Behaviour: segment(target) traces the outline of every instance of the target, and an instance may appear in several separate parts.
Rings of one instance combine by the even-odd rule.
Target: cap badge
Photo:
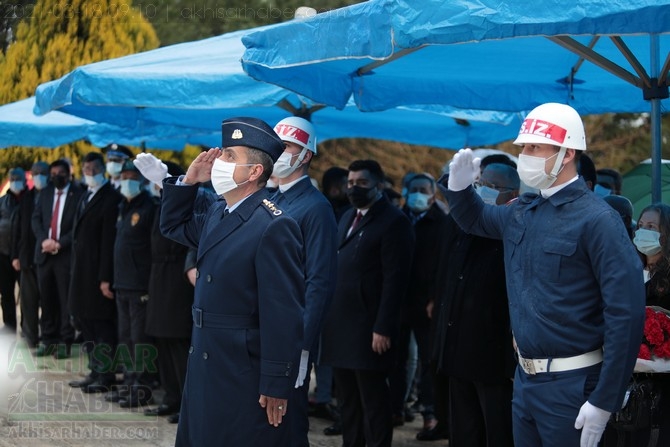
[[[242,134],[241,130],[237,129],[236,128],[232,134],[231,138],[234,139],[241,139],[243,138],[243,134]]]

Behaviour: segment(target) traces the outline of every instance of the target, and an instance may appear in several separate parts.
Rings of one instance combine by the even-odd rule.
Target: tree
[[[280,3],[266,0],[230,0],[224,3],[218,0],[151,0],[137,0],[136,6],[153,25],[160,39],[162,45],[168,45],[176,43],[196,40],[214,36],[233,31],[286,21],[292,19],[296,8],[307,4],[321,12],[361,2],[359,0],[315,0],[307,2],[299,0],[285,0]]]
[[[29,17],[19,23],[13,41],[9,46],[4,57],[0,62],[0,105],[32,96],[38,84],[60,77],[81,65],[156,48],[159,43],[153,28],[132,5],[131,0],[97,0],[93,2],[82,0],[38,0],[30,11]],[[29,156],[22,155],[20,150],[0,150],[0,173],[17,164],[26,165],[37,159],[52,159],[55,154],[31,149]],[[57,153],[63,156],[68,156],[76,165],[81,153],[91,151],[92,146],[78,142],[76,146],[68,146]]]

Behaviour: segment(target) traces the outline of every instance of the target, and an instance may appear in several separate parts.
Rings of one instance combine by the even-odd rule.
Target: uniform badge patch
[[[242,139],[243,137],[243,135],[240,129],[235,129],[233,133],[232,134],[231,138],[234,139]]]
[[[271,211],[273,215],[278,216],[282,214],[282,211],[276,207],[274,203],[267,199],[263,199],[263,204]]]
[[[131,217],[131,226],[134,226],[140,221],[140,217],[139,213],[133,213]]]

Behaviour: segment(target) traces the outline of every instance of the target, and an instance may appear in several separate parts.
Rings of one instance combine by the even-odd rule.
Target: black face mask
[[[67,185],[68,181],[67,177],[62,175],[54,175],[56,176],[51,176],[51,180],[54,185],[57,189],[62,189]]]
[[[365,188],[360,186],[353,186],[347,190],[347,195],[351,203],[354,207],[359,209],[364,208],[371,203],[374,198],[376,193],[372,192],[376,189],[373,187],[369,188]]]

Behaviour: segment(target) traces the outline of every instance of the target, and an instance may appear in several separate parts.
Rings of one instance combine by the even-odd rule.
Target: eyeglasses
[[[511,187],[497,186],[497,185],[486,182],[480,180],[474,184],[475,188],[486,187],[494,189],[500,192],[501,193],[507,193],[512,191],[516,189]]]

